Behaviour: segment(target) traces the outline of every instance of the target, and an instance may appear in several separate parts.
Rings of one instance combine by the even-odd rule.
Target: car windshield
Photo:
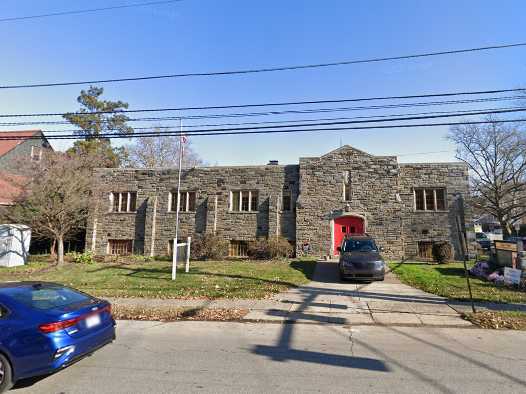
[[[90,299],[90,297],[67,287],[44,285],[40,286],[36,285],[29,287],[16,287],[5,289],[3,292],[15,300],[31,308],[41,310],[48,310],[58,308],[62,308],[74,304],[84,302]]]
[[[355,240],[351,239],[345,241],[342,248],[343,252],[355,252],[357,251],[362,252],[366,252],[377,251],[377,247],[373,239]]]

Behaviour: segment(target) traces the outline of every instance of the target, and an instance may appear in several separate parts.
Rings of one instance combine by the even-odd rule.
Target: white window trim
[[[111,192],[109,193],[109,197],[110,205],[109,212],[122,213],[131,213],[136,212],[136,208],[134,211],[131,211],[131,195],[135,193],[137,197],[136,192]],[[122,199],[123,193],[127,195],[126,207],[123,210],[122,203]],[[114,210],[115,195],[119,196],[118,197],[118,206],[117,210]]]
[[[30,160],[36,162],[40,162],[42,157],[42,148],[40,147],[35,146],[31,146],[31,155]],[[39,149],[38,159],[36,160],[34,160],[34,149],[37,148]]]
[[[259,199],[259,190],[230,190],[229,201],[230,199],[229,210],[231,212],[258,212],[258,209],[252,209],[258,207],[252,207],[252,200],[253,192],[258,194],[257,195]],[[242,210],[243,204],[243,196],[246,196],[246,193],[248,193],[248,210]],[[239,193],[238,204],[239,202],[238,210],[234,210],[234,197],[235,193]]]
[[[170,191],[168,197],[168,212],[177,212],[177,207],[179,207],[179,212],[196,212],[194,211],[196,210],[192,211],[189,210],[190,206],[190,194],[194,192],[195,198],[195,204],[197,204],[197,192],[193,191],[182,191],[178,193],[176,192],[178,191]],[[173,196],[177,193],[178,195],[177,201],[177,205],[174,210],[173,203]],[[185,194],[185,202],[184,207],[181,207],[181,195]]]

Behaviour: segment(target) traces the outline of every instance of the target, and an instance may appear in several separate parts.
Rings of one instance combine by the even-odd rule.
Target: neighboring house
[[[301,158],[298,165],[278,165],[275,161],[259,166],[198,167],[183,171],[181,185],[180,239],[198,234],[216,234],[230,241],[230,256],[246,256],[248,242],[259,237],[283,236],[296,246],[297,255],[338,255],[337,248],[345,234],[358,234],[366,232],[375,238],[388,257],[419,256],[428,259],[433,242],[449,241],[457,257],[461,257],[458,224],[466,222],[460,197],[468,194],[468,167],[461,163],[432,163],[398,164],[396,156],[373,156],[349,146],[344,146],[320,157]],[[170,254],[175,232],[178,169],[97,169],[94,173],[94,181],[86,239],[87,249],[98,255],[136,253],[150,255]]]
[[[50,145],[41,130],[30,130],[28,131],[16,131],[0,132],[0,205],[11,205],[15,199],[21,192],[21,186],[26,176],[32,175],[27,173],[27,167],[22,164],[26,161],[37,163],[42,160],[42,156],[46,149],[52,149]],[[8,137],[13,139],[4,139]]]

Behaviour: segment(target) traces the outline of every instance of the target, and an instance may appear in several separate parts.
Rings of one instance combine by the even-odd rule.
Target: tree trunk
[[[64,263],[64,244],[63,237],[61,236],[59,237],[57,237],[58,251],[58,264],[61,265]]]
[[[497,219],[501,226],[503,237],[503,239],[505,239],[509,236],[511,235],[509,223],[503,218],[501,217],[497,218]]]
[[[56,238],[54,238],[51,245],[50,255],[53,261],[55,261],[57,256],[56,255]]]

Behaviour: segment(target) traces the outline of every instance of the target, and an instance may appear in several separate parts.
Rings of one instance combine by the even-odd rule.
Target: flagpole
[[[173,255],[172,274],[172,280],[176,279],[177,258],[178,250],[178,245],[177,247],[178,239],[179,223],[180,201],[180,194],[181,174],[182,170],[183,148],[183,143],[182,139],[183,127],[182,118],[179,118],[180,124],[179,147],[179,164],[178,173],[177,196],[177,200],[176,223],[175,236],[173,248],[174,257]]]

